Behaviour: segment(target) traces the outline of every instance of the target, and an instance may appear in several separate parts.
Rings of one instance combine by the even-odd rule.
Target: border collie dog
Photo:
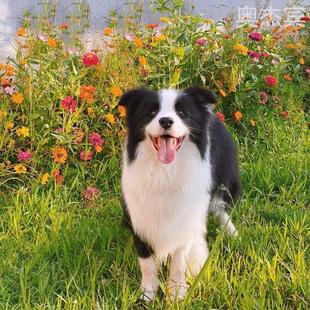
[[[182,91],[171,89],[156,91],[143,88],[132,89],[121,97],[119,105],[124,106],[127,112],[127,137],[124,144],[122,175],[122,186],[125,220],[132,232],[139,259],[139,263],[142,275],[141,287],[145,300],[152,300],[159,285],[157,275],[159,266],[167,257],[171,257],[170,272],[168,283],[169,292],[172,298],[183,298],[186,292],[186,275],[195,276],[199,271],[208,257],[208,249],[206,239],[206,224],[208,213],[212,212],[218,219],[222,227],[230,234],[237,235],[237,231],[225,209],[225,204],[232,204],[240,193],[240,182],[236,148],[234,142],[225,127],[211,111],[217,100],[211,91],[197,87],[191,87]]]

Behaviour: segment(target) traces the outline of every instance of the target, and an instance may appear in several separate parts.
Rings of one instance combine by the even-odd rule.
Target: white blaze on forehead
[[[179,95],[179,93],[177,90],[171,89],[164,89],[159,92],[160,102],[160,113],[175,112],[174,106]]]

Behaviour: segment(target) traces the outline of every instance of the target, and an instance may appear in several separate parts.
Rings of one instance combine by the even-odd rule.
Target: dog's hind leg
[[[216,218],[217,218],[219,222],[221,227],[229,234],[235,237],[239,236],[238,235],[238,232],[233,223],[230,216],[228,214],[225,209],[225,202],[222,200],[218,198],[213,198],[210,204],[209,211],[209,212],[213,213]]]

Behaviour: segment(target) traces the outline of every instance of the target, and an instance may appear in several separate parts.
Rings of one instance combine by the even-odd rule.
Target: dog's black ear
[[[123,106],[127,109],[130,105],[136,101],[147,92],[149,92],[150,91],[146,88],[134,88],[124,93],[121,97],[118,104],[121,106]]]
[[[190,87],[184,90],[184,92],[190,96],[191,96],[198,102],[212,109],[214,108],[217,103],[217,99],[214,93],[211,91],[207,89],[200,87]]]

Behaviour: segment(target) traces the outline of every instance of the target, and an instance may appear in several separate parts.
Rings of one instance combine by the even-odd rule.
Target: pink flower
[[[93,159],[93,155],[91,151],[89,150],[87,151],[81,151],[80,154],[80,159],[84,161],[91,161]]]
[[[74,113],[76,110],[77,105],[77,101],[71,96],[68,96],[64,98],[61,102],[61,107],[68,112]]]
[[[266,105],[267,102],[269,98],[267,93],[263,91],[259,92],[259,98],[260,96],[259,102],[260,104],[265,105]]]
[[[135,38],[136,37],[132,34],[130,33],[125,33],[124,37],[126,37],[124,38],[130,42],[133,42]]]
[[[267,85],[271,87],[274,87],[278,82],[277,78],[271,75],[269,75],[265,77],[264,80]]]
[[[98,188],[94,187],[88,187],[83,191],[82,192],[83,197],[87,200],[92,200],[99,197],[100,193],[100,190]]]
[[[257,32],[252,32],[249,34],[249,38],[253,40],[254,41],[262,41],[264,39],[261,33]]]
[[[104,143],[104,139],[101,136],[101,135],[95,132],[93,132],[89,137],[89,141],[94,147],[99,146],[101,147]]]
[[[12,95],[16,90],[14,86],[8,86],[4,88],[5,93],[9,95]]]
[[[217,112],[216,115],[219,120],[224,123],[225,123],[225,115],[223,113],[219,112]]]
[[[30,151],[25,151],[19,150],[18,154],[17,156],[19,161],[26,161],[31,159],[32,155]]]
[[[48,39],[46,35],[42,34],[38,34],[38,39],[42,41],[43,42],[47,42]]]
[[[100,61],[97,55],[93,52],[89,52],[85,54],[84,53],[82,60],[82,62],[86,68],[87,67],[98,65]]]
[[[203,46],[208,42],[207,39],[203,38],[200,38],[196,40],[196,44],[202,46]]]
[[[259,53],[255,51],[248,51],[248,55],[252,58],[258,58],[258,60],[261,56],[260,53]]]

